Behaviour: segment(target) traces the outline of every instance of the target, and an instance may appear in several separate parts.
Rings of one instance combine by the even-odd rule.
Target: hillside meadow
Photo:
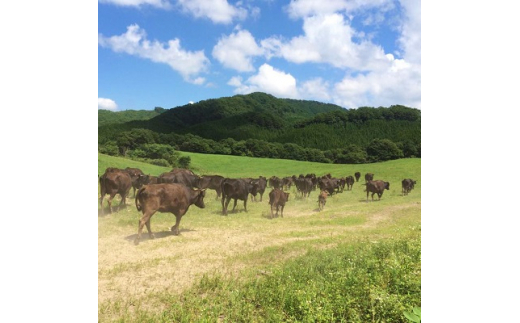
[[[204,210],[192,205],[180,222],[180,236],[172,236],[169,231],[176,218],[170,213],[156,213],[151,219],[151,228],[157,238],[150,240],[145,229],[139,246],[133,245],[140,213],[136,210],[132,190],[126,207],[119,207],[119,195],[114,200],[114,214],[98,212],[98,318],[100,322],[332,322],[408,322],[402,313],[421,304],[421,160],[416,158],[396,160],[373,164],[343,165],[256,158],[189,153],[181,152],[181,156],[189,156],[194,173],[230,177],[287,176],[314,173],[318,176],[330,173],[333,177],[345,177],[359,171],[362,177],[351,189],[328,197],[324,210],[318,211],[317,191],[312,191],[309,198],[300,198],[292,186],[283,217],[270,218],[267,188],[262,201],[248,202],[246,213],[242,201],[238,201],[237,212],[221,215],[222,208],[214,190],[207,190]],[[136,167],[151,175],[157,175],[170,169],[116,157],[98,154],[98,176],[108,167]],[[374,178],[390,182],[390,190],[385,190],[381,200],[366,202],[363,175],[368,172],[375,173]],[[417,180],[415,188],[406,197],[401,194],[401,182],[405,177]]]

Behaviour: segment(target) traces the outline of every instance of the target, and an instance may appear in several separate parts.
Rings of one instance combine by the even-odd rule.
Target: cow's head
[[[390,186],[390,183],[388,182],[384,182],[385,188],[385,189],[389,190]]]
[[[195,201],[193,204],[200,208],[205,208],[204,200],[206,190],[204,189],[202,190],[195,190],[196,198],[195,196]]]

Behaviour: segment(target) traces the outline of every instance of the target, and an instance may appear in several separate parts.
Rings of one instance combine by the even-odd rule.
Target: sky
[[[317,101],[336,104],[347,109],[365,106],[376,107],[399,104],[421,109],[421,2],[412,0],[243,0],[239,1],[211,0],[98,0],[98,108],[114,111],[152,109],[159,107],[167,109],[203,100],[257,92],[269,93],[275,97]]]

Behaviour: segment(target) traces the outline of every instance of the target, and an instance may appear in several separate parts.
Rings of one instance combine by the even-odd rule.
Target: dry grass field
[[[262,201],[247,202],[248,213],[244,211],[243,202],[238,200],[237,211],[226,216],[221,215],[221,201],[217,200],[215,191],[209,189],[204,200],[207,207],[200,209],[193,205],[181,220],[179,237],[172,235],[169,230],[176,218],[170,213],[156,213],[151,220],[151,227],[156,239],[150,240],[145,228],[140,244],[135,246],[133,241],[137,233],[137,225],[140,214],[136,209],[133,194],[128,198],[126,207],[119,206],[119,197],[115,198],[113,214],[98,215],[98,318],[101,323],[133,318],[134,313],[141,311],[160,313],[170,306],[165,295],[180,295],[199,281],[205,275],[218,275],[238,280],[256,275],[260,277],[285,261],[303,255],[309,250],[335,248],[339,243],[364,241],[368,243],[388,239],[405,238],[420,231],[421,213],[420,159],[382,163],[357,167],[375,169],[376,178],[391,181],[390,190],[386,190],[381,199],[367,202],[362,179],[354,184],[353,189],[329,196],[323,211],[318,210],[318,191],[313,191],[307,199],[299,197],[294,187],[289,190],[290,196],[284,211],[284,217],[270,218],[267,188]],[[411,177],[418,181],[414,190],[407,196],[402,196],[400,179]],[[339,175],[337,165],[323,165],[329,168],[333,166],[332,175],[345,176],[351,172]],[[196,156],[192,155],[192,159],[197,165]],[[347,165],[354,170],[357,165]],[[323,175],[318,171],[313,171],[318,175]]]

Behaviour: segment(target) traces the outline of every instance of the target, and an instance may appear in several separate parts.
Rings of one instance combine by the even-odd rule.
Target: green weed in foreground
[[[416,235],[413,239],[346,244],[332,250],[318,251],[309,251],[306,255],[285,263],[280,267],[249,278],[241,282],[223,278],[218,275],[210,276],[206,275],[190,290],[179,297],[175,296],[163,295],[163,301],[172,305],[160,315],[141,311],[138,316],[140,321],[155,322],[215,322],[219,320],[229,322],[407,322],[403,312],[421,303],[421,256],[420,237]]]

